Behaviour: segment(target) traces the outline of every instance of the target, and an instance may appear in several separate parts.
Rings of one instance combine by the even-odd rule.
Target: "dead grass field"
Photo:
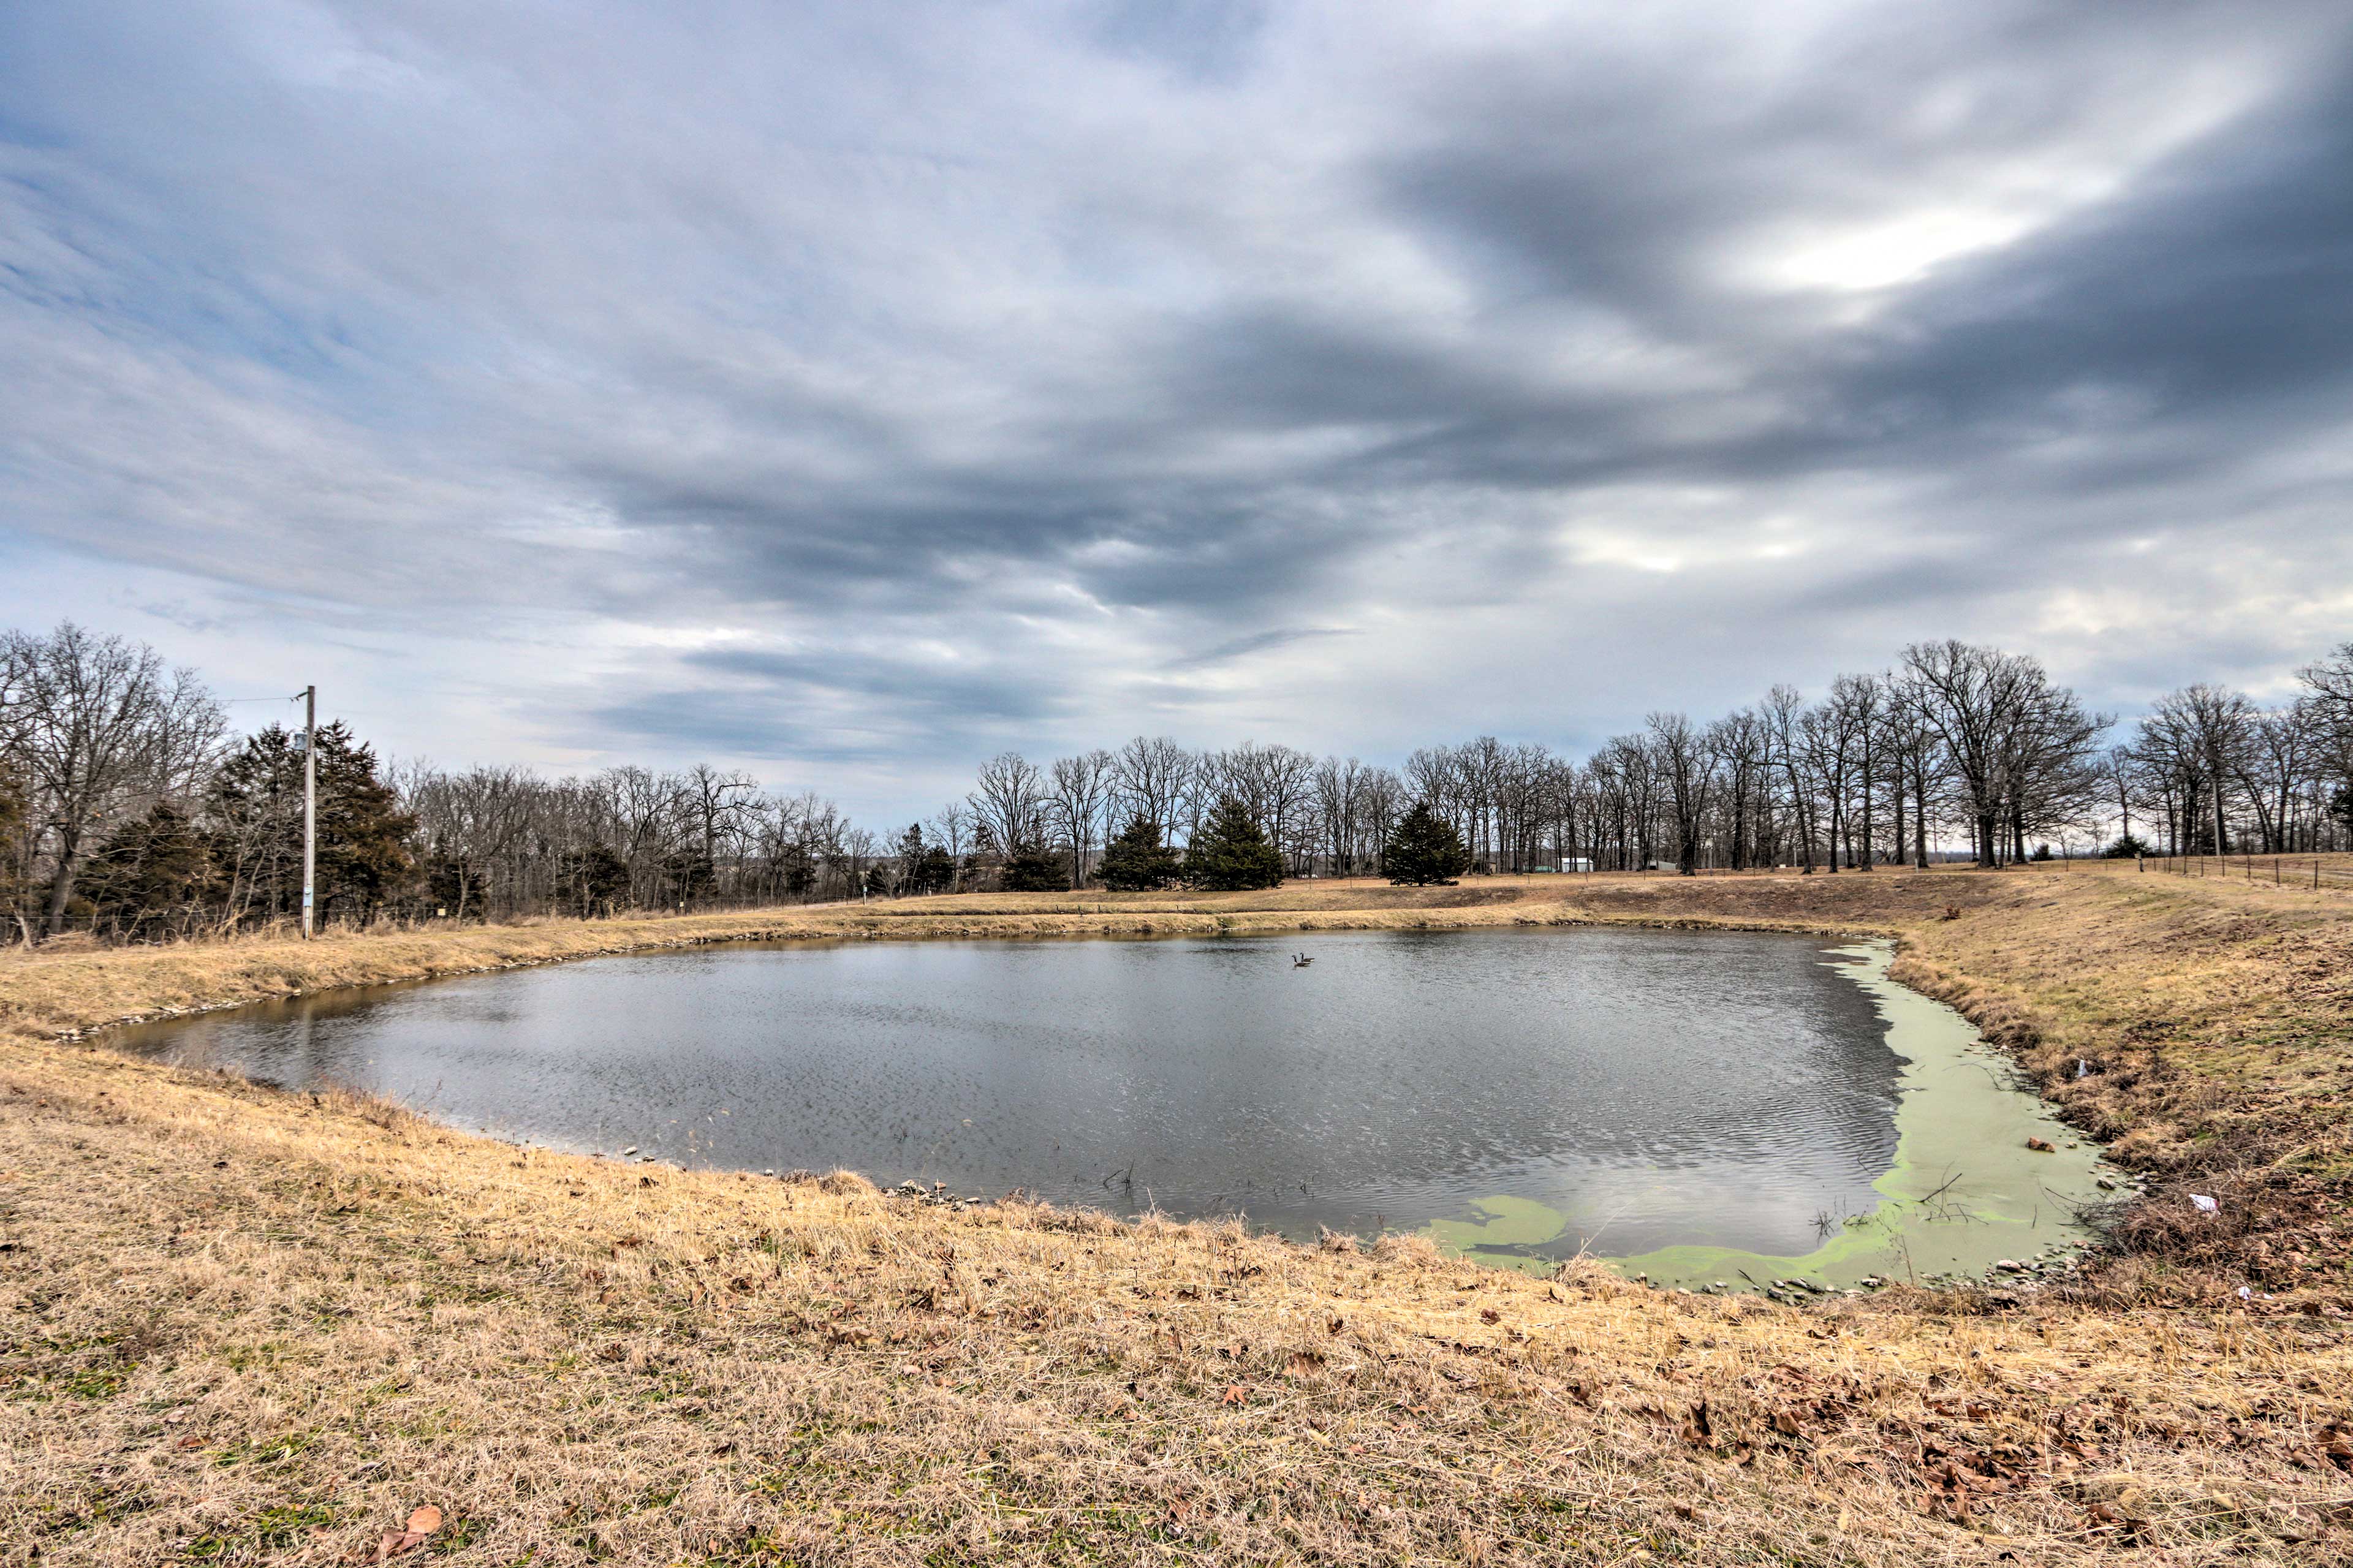
[[[2353,1366],[2344,1257],[2349,897],[2077,868],[1716,879],[1500,878],[1420,892],[1339,883],[1223,897],[958,899],[731,916],[0,960],[0,1563],[326,1563],[369,1560],[422,1504],[443,1521],[395,1560],[512,1563],[2326,1563],[2353,1560]],[[1652,1292],[1588,1268],[1549,1282],[1451,1262],[1410,1241],[1308,1249],[1219,1226],[1117,1223],[1018,1205],[956,1210],[877,1193],[855,1177],[780,1181],[555,1156],[441,1131],[393,1108],[173,1071],[50,1037],[162,1009],[692,941],[1596,921],[1750,924],[1902,935],[1904,978],[1963,1005],[2041,1073],[2064,1106],[2162,1178],[2101,1280],[2075,1295],[1912,1294],[1806,1309]],[[2221,1221],[2199,1233],[2179,1193],[2227,1181]]]

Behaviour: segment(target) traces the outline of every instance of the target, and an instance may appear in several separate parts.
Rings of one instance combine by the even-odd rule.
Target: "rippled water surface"
[[[601,961],[311,999],[142,1029],[127,1045],[300,1088],[331,1082],[379,1090],[457,1125],[570,1147],[752,1168],[854,1168],[889,1184],[910,1176],[992,1196],[1018,1187],[1056,1202],[1188,1216],[1237,1212],[1287,1233],[1417,1227],[1506,1194],[1567,1215],[1567,1230],[1545,1250],[1627,1254],[1685,1243],[1800,1253],[1815,1244],[1821,1217],[1866,1211],[1894,1154],[1896,1059],[1873,1002],[1820,942],[1777,935],[1568,930],[1324,934],[1271,939],[873,943],[730,948]]]

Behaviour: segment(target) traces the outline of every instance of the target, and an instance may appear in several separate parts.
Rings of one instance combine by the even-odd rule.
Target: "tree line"
[[[2099,844],[2108,854],[2334,851],[2353,837],[2353,642],[2305,668],[2298,696],[2275,710],[2205,682],[2164,696],[2123,740],[2030,656],[1949,640],[1912,645],[1884,670],[1839,676],[1813,700],[1786,684],[1714,720],[1664,710],[1579,757],[1487,737],[1415,750],[1396,768],[1260,742],[1199,751],[1157,736],[1035,763],[1010,751],[983,763],[967,795],[881,840],[815,793],[775,794],[739,772],[619,767],[556,779],[520,767],[387,766],[341,721],[318,731],[318,900],[324,921],[582,915],[982,889],[1268,886],[1287,877],[1380,875],[1421,881],[1490,871],[1796,868],[1833,874],[1960,853],[1987,867]],[[239,737],[199,677],[141,644],[67,626],[0,636],[0,880],[21,942],[82,930],[133,940],[266,927],[292,918],[301,900],[301,733],[279,723]]]
[[[168,666],[152,647],[66,624],[47,634],[0,633],[0,893],[22,944],[79,930],[131,941],[225,933],[285,923],[299,915],[302,872],[304,771],[301,729],[276,722],[240,737],[195,671]],[[316,908],[322,922],[364,925],[387,919],[491,920],[839,899],[876,885],[877,843],[815,794],[770,795],[746,776],[702,765],[674,773],[628,766],[554,780],[522,767],[437,768],[420,762],[391,767],[338,721],[316,731]]]
[[[1174,881],[1206,818],[1230,803],[1293,876],[1382,874],[1406,814],[1422,805],[1458,839],[1469,871],[1796,868],[1831,873],[1960,854],[1986,867],[2014,863],[2063,846],[2114,852],[2340,849],[2353,832],[2353,643],[2305,669],[2299,697],[2272,711],[2211,684],[2161,698],[2126,744],[2103,745],[2115,721],[2091,710],[2031,657],[1948,639],[1913,645],[1886,670],[1838,676],[1817,700],[1777,684],[1757,702],[1709,721],[1665,710],[1577,759],[1538,743],[1507,744],[1493,737],[1415,750],[1397,769],[1271,744],[1199,751],[1150,737],[1036,765],[1010,752],[983,763],[971,794],[899,836],[902,852],[935,851],[952,864],[970,851],[1011,886],[1079,888],[1096,879],[1128,881],[1120,846],[1170,846],[1163,879]]]

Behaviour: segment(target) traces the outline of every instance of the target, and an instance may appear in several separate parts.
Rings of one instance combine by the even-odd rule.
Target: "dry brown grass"
[[[419,1552],[479,1563],[1461,1562],[1670,1560],[1696,1563],[2337,1562],[2353,1554],[2353,1355],[2341,1318],[2212,1305],[2112,1306],[2041,1297],[2010,1310],[1917,1295],[1813,1310],[1652,1292],[1589,1270],[1551,1283],[1451,1262],[1413,1243],[1305,1248],[1219,1226],[1116,1223],[1018,1205],[956,1211],[879,1194],[855,1177],[784,1182],[549,1155],[448,1133],[381,1104],[280,1094],[32,1037],[161,1007],[665,942],[744,935],[1008,934],[1070,930],[1639,920],[1904,931],[1920,983],[1953,988],[2040,1063],[2115,1034],[2159,1013],[2180,1026],[2156,1045],[2153,1100],[2114,1084],[2083,1109],[2126,1120],[2186,1093],[2209,1115],[2230,1115],[2282,1045],[2323,1060],[2325,1009],[2296,976],[2344,938],[2347,912],[2249,890],[2162,891],[2081,869],[2075,873],[1492,882],[1409,895],[1330,884],[1223,900],[983,900],[254,947],[22,959],[0,969],[9,1034],[0,1105],[0,1562],[343,1562],[429,1502],[448,1520]],[[2322,1080],[2304,1077],[2298,1113],[2321,1125]],[[2192,1005],[2226,978],[2237,1001]]]
[[[2353,1304],[2353,893],[2221,879],[2187,879],[2106,866],[2008,880],[2000,896],[1956,921],[1935,921],[1911,931],[1894,977],[1957,1005],[2020,1057],[2068,1119],[2108,1142],[2116,1159],[2156,1173],[2151,1194],[2113,1232],[2123,1258],[2097,1281],[2108,1292],[2214,1300],[2245,1281],[2288,1302],[2344,1311]],[[2221,1200],[2221,1216],[2202,1216],[2188,1198],[2195,1191]]]

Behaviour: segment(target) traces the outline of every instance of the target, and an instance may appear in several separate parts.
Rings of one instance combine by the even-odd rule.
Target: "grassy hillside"
[[[2353,898],[2084,868],[1717,879],[1502,879],[1417,892],[1339,883],[1219,897],[955,899],[778,913],[0,960],[0,1563],[339,1562],[371,1555],[425,1504],[441,1517],[398,1561],[659,1563],[1677,1561],[1693,1563],[2331,1562],[2353,1555],[2353,1352],[2346,1313],[2348,981]],[[1969,1010],[2158,1183],[2120,1231],[2129,1249],[2073,1295],[1904,1292],[1810,1309],[1653,1292],[1587,1267],[1548,1282],[1448,1261],[1416,1241],[1307,1249],[1219,1226],[1127,1225],[1018,1205],[960,1209],[878,1193],[854,1175],[782,1181],[552,1156],[439,1131],[394,1108],[172,1071],[48,1037],[169,1007],[694,941],[1596,921],[1745,923],[1902,935],[1905,978]],[[2223,1200],[2201,1228],[2188,1190]]]

